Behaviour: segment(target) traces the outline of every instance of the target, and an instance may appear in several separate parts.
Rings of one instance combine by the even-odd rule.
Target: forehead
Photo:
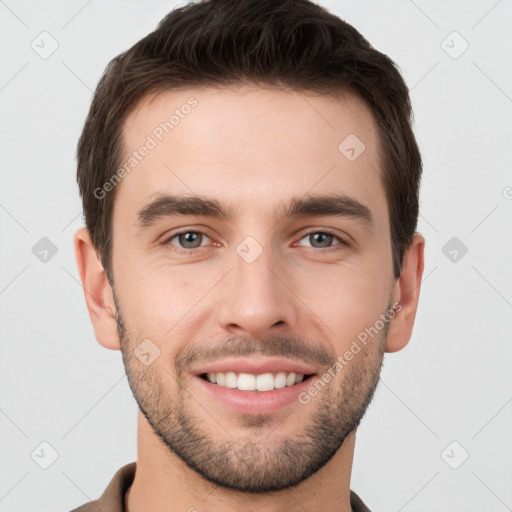
[[[126,167],[125,176],[118,186],[116,203],[124,203],[138,209],[154,195],[165,192],[209,195],[230,203],[238,201],[261,206],[266,203],[307,192],[340,192],[373,204],[377,208],[386,208],[379,163],[379,151],[376,124],[371,112],[356,95],[348,91],[341,92],[336,97],[286,89],[264,88],[246,85],[228,88],[209,87],[167,91],[144,97],[127,117],[123,133],[123,152],[121,165]]]

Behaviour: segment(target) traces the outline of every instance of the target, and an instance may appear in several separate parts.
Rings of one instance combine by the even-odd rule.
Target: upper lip
[[[227,372],[231,371],[237,373],[247,373],[256,375],[265,373],[280,372],[280,371],[288,373],[294,372],[307,375],[315,373],[315,368],[306,363],[282,358],[249,358],[233,357],[205,364],[193,370],[192,373],[198,376],[206,373]]]

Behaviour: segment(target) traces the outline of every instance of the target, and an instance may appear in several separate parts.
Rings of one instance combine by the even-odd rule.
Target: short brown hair
[[[83,203],[85,222],[108,278],[112,285],[112,216],[115,189],[99,200],[94,192],[113,176],[121,163],[123,122],[139,101],[149,93],[198,86],[218,86],[241,83],[264,84],[323,94],[334,94],[345,89],[355,93],[371,110],[377,123],[381,150],[380,167],[389,209],[394,278],[400,277],[404,252],[410,246],[417,224],[419,205],[419,188],[422,169],[421,155],[411,126],[413,118],[408,89],[397,67],[391,59],[373,48],[355,28],[309,0],[203,0],[171,11],[159,24],[156,29],[109,63],[98,84],[77,148],[77,179]]]

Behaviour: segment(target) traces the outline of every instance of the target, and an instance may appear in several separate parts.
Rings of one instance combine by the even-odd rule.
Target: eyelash
[[[163,245],[168,247],[172,247],[171,250],[180,254],[190,254],[196,250],[208,248],[204,246],[188,249],[182,249],[176,246],[174,246],[169,242],[180,235],[188,233],[194,233],[203,235],[210,238],[205,232],[198,230],[186,229],[181,231],[173,233],[173,234],[164,240]],[[322,252],[329,252],[339,250],[335,248],[338,246],[346,247],[350,245],[341,237],[328,229],[323,230],[315,229],[302,234],[299,240],[300,241],[309,235],[319,233],[332,236],[339,241],[339,244],[324,249],[311,247],[309,248]]]

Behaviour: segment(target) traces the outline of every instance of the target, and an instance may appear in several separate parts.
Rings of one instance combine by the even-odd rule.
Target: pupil
[[[334,236],[326,233],[317,233],[313,234],[315,241],[315,242],[319,242],[321,243],[325,242],[326,238],[327,239],[333,238],[331,237]]]
[[[180,243],[188,248],[193,247],[191,248],[197,247],[201,244],[196,242],[199,240],[199,233],[189,232],[180,235]],[[191,246],[186,244],[192,244]]]

